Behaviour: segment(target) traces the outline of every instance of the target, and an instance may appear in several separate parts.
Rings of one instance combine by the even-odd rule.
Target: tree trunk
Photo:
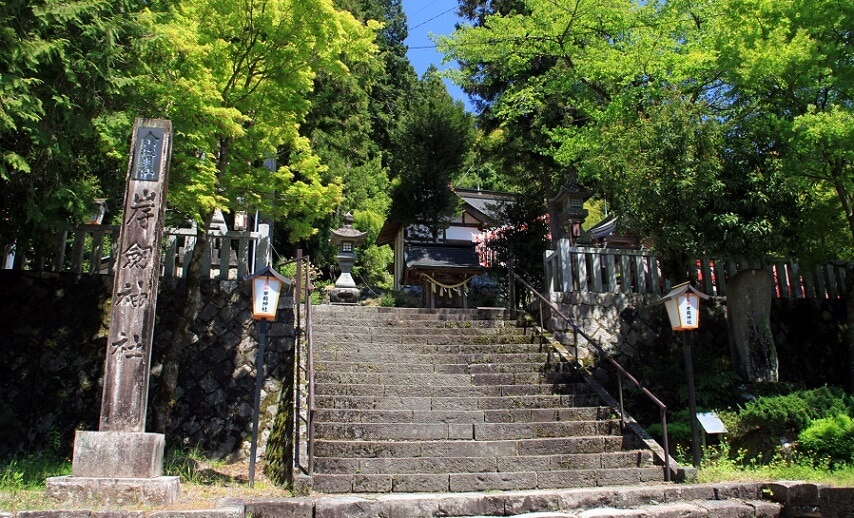
[[[193,330],[193,326],[201,310],[201,275],[203,258],[209,253],[209,233],[216,209],[212,209],[202,216],[198,229],[197,239],[186,275],[185,294],[186,298],[172,339],[164,354],[158,389],[154,396],[153,413],[153,427],[155,432],[167,434],[171,425],[172,411],[175,406],[180,362],[186,349],[197,339]],[[219,150],[217,158],[217,186],[221,185],[230,156],[231,138],[219,138],[218,146]]]
[[[727,282],[727,300],[730,343],[736,372],[749,382],[778,382],[778,361],[776,349],[770,327],[770,313],[774,292],[773,278],[767,270],[745,270],[737,274]]]
[[[173,337],[169,342],[163,356],[162,367],[157,388],[152,400],[152,418],[153,432],[157,433],[168,434],[172,418],[172,411],[175,405],[179,371],[179,366],[185,351],[197,338],[192,328],[201,310],[201,272],[204,255],[209,253],[209,235],[204,229],[210,228],[214,213],[212,210],[200,228],[185,279],[184,290],[185,297]]]

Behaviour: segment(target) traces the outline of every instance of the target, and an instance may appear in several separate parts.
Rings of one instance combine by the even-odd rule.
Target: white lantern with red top
[[[280,296],[283,288],[292,286],[292,280],[285,278],[268,265],[259,271],[245,278],[252,282],[252,317],[259,322],[259,344],[256,356],[256,380],[253,415],[251,445],[250,450],[249,483],[250,488],[254,487],[255,463],[256,459],[259,413],[261,393],[264,376],[264,370],[263,366],[266,343],[266,338],[268,321],[275,321]]]
[[[699,325],[700,313],[700,300],[707,300],[709,296],[697,290],[687,282],[675,287],[658,302],[658,304],[664,303],[671,326],[674,331],[681,331],[697,329]]]
[[[676,286],[654,304],[664,304],[673,331],[683,331],[682,337],[685,366],[686,380],[688,387],[689,411],[692,436],[692,445],[693,463],[695,467],[700,467],[701,457],[698,428],[693,364],[691,346],[684,331],[693,330],[699,328],[700,310],[700,300],[707,300],[709,296],[695,289],[688,281]]]
[[[293,281],[284,277],[273,269],[269,265],[247,278],[252,282],[252,312],[254,320],[267,320],[271,321],[275,320],[279,300],[283,287],[289,287]]]

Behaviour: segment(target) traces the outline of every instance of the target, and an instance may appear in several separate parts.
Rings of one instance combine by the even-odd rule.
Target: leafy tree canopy
[[[99,121],[109,119],[113,113],[124,110],[128,93],[140,74],[137,41],[143,40],[147,32],[136,17],[145,3],[156,7],[157,2],[85,0],[71,3],[57,0],[8,0],[0,8],[0,124],[0,242],[53,236],[56,229],[82,222],[95,195],[113,194],[120,190],[127,163],[103,155],[98,145]],[[35,242],[36,249],[48,244]],[[127,147],[128,130],[123,139]]]
[[[473,118],[466,112],[462,102],[453,100],[436,72],[435,68],[430,68],[425,74],[394,136],[395,151],[393,156],[392,169],[396,181],[393,186],[390,218],[405,224],[419,222],[425,224],[434,239],[456,213],[458,208],[458,199],[451,189],[451,180],[460,173],[475,136]]]
[[[148,46],[147,62],[152,66],[152,81],[145,86],[149,114],[172,119],[177,134],[170,185],[170,204],[206,229],[215,208],[256,210],[286,225],[293,241],[313,234],[315,221],[330,211],[340,198],[341,188],[336,178],[324,184],[321,178],[326,169],[298,128],[310,107],[309,96],[318,72],[347,76],[349,71],[343,60],[356,64],[367,60],[376,50],[373,39],[374,24],[362,25],[350,13],[335,10],[330,0],[300,1],[276,0],[250,1],[182,1],[163,15],[151,11],[145,19],[156,37]],[[279,156],[279,169],[268,172],[263,160]]]
[[[462,2],[462,10],[474,23],[437,42],[448,58],[459,60],[465,65],[453,78],[485,101],[483,120],[504,131],[506,143],[523,138],[529,156],[517,176],[519,185],[529,184],[530,172],[551,159],[562,168],[575,168],[639,235],[654,238],[658,249],[678,254],[715,253],[761,254],[801,249],[805,243],[794,229],[810,214],[810,192],[836,192],[840,214],[851,220],[851,165],[851,7],[839,3],[749,0],[688,2],[576,1],[564,4],[543,0],[520,2]],[[554,193],[559,168],[549,167],[541,182]]]

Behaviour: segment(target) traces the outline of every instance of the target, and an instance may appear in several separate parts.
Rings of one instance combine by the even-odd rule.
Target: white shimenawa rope
[[[474,276],[474,275],[468,277],[463,281],[459,283],[451,285],[442,283],[436,280],[428,274],[422,274],[432,283],[432,290],[435,294],[437,287],[446,290],[453,290],[458,288],[463,287],[463,292],[467,294],[469,290],[468,283]]]

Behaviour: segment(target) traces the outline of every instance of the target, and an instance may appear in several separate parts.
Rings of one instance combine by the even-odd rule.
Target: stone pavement
[[[322,495],[318,494],[309,497],[253,500],[227,499],[219,501],[216,508],[187,510],[145,511],[103,510],[25,511],[14,513],[0,513],[0,518],[203,518],[281,517],[296,518],[389,518],[450,517],[523,516],[529,518],[848,518],[854,518],[854,488],[841,488],[801,482],[665,484],[546,490],[477,492],[469,493],[425,493]]]

